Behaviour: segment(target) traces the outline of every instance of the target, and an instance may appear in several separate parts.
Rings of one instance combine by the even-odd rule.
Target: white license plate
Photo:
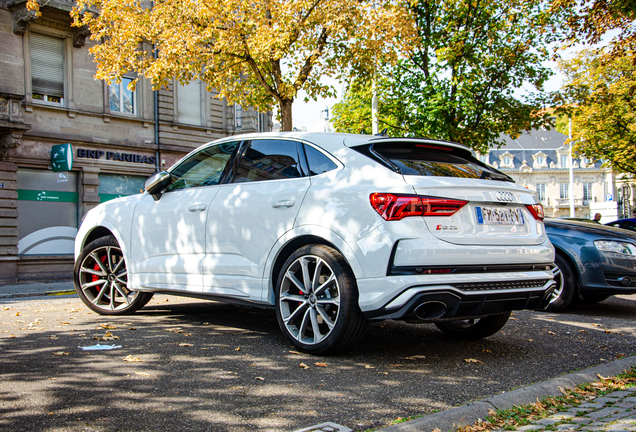
[[[479,224],[502,225],[524,225],[524,219],[522,209],[518,208],[494,207],[476,207],[477,218]]]

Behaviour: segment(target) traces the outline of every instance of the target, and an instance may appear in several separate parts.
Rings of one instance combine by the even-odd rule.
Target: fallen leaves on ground
[[[302,355],[302,353],[297,351],[289,351],[289,353],[293,354]]]
[[[547,334],[551,335],[555,335],[556,333],[552,331],[548,330],[547,333]]]
[[[133,357],[132,355],[129,355],[125,357],[121,360],[128,362],[140,362],[142,361],[141,358],[137,357]]]
[[[470,363],[484,363],[481,361],[476,359],[470,358],[466,359],[464,359],[465,362]]]
[[[190,343],[189,343],[179,343],[178,346],[181,347],[190,347],[194,345]]]
[[[262,377],[255,377],[255,380],[263,381],[265,379]]]
[[[175,327],[173,328],[165,329],[166,332],[180,333],[184,333],[184,331],[179,327]]]
[[[100,326],[102,329],[106,329],[108,330],[112,329],[116,329],[118,328],[110,323],[105,323],[107,324],[100,324]]]
[[[319,362],[314,363],[315,366],[320,367],[327,367],[329,366],[325,363]]]
[[[300,368],[305,369],[309,369],[309,365],[308,367],[305,363],[300,363],[299,366]]]
[[[235,348],[235,351],[240,351],[241,349],[242,348],[239,347]]]
[[[56,351],[58,352],[53,352],[53,355],[58,356],[63,356],[68,355],[71,353],[62,351]]]
[[[101,341],[119,340],[121,338],[118,336],[114,335],[110,332],[106,332],[103,336],[99,336],[99,335],[93,337],[93,339],[95,339]]]
[[[150,376],[150,374],[145,372],[133,372],[137,375],[148,376]]]

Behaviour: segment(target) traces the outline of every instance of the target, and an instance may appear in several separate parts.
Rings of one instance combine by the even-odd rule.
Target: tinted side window
[[[297,178],[303,176],[300,168],[298,148],[297,143],[293,141],[277,140],[253,140],[249,145],[238,167],[233,183]]]
[[[624,221],[621,227],[621,228],[630,230],[635,231],[636,231],[636,223],[635,223],[631,221]]]
[[[169,172],[176,178],[175,182],[170,186],[168,190],[180,189],[201,186],[213,185],[218,184],[220,180],[228,161],[239,144],[237,141],[230,143],[226,143],[210,147],[198,152],[187,159]]]
[[[318,150],[308,145],[305,145],[304,148],[307,158],[309,167],[310,175],[316,175],[336,169],[337,165],[332,161],[328,157]]]

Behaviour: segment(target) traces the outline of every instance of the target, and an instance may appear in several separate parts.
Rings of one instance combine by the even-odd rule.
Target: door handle
[[[188,211],[193,212],[200,211],[204,211],[207,209],[207,205],[201,204],[197,204],[199,205],[192,205],[188,207]]]
[[[282,201],[278,201],[272,204],[272,207],[276,208],[285,207],[289,207],[287,208],[294,206],[295,202],[294,200],[284,200]]]

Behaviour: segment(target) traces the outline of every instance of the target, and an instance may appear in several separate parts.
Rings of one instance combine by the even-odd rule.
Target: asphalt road
[[[333,357],[314,357],[296,352],[279,331],[274,312],[169,296],[156,296],[144,309],[131,316],[105,317],[92,313],[75,297],[0,300],[0,430],[61,431],[189,431],[246,431],[251,430],[288,431],[330,421],[358,430],[382,427],[399,418],[433,412],[609,361],[636,352],[636,296],[621,296],[593,305],[579,305],[562,314],[525,311],[517,312],[501,332],[478,342],[459,342],[448,339],[432,325],[417,325],[389,321],[372,324],[355,351]],[[123,348],[109,351],[83,351],[77,347],[97,344],[120,344]],[[108,332],[116,339],[99,341]]]

